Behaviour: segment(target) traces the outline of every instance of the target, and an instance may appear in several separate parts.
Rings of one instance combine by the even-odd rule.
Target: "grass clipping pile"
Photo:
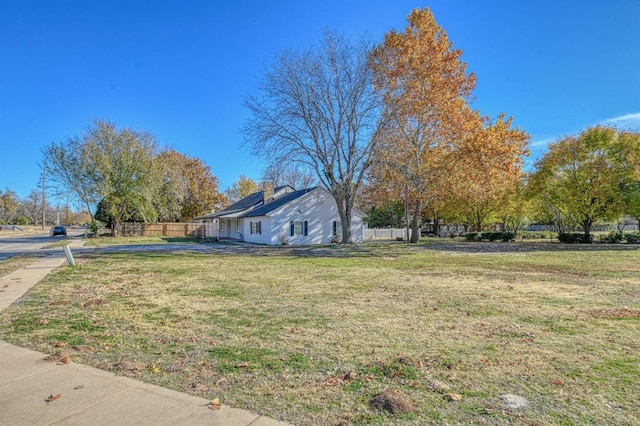
[[[512,251],[478,250],[478,244],[437,246],[361,245],[351,247],[295,248],[245,247],[235,254],[233,245],[216,254],[97,254],[81,259],[77,268],[62,268],[36,285],[27,295],[0,315],[0,339],[49,353],[63,350],[76,363],[87,364],[299,425],[330,424],[640,424],[638,354],[640,350],[640,251],[594,247],[576,249],[540,244],[534,250],[514,243]]]

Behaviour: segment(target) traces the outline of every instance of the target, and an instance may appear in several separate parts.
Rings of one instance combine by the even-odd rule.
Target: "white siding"
[[[244,219],[240,218],[219,218],[220,234],[220,238],[243,239],[243,223]]]
[[[352,242],[359,243],[364,242],[364,225],[363,216],[358,214],[352,214]]]
[[[244,218],[243,235],[244,233],[244,241],[252,243],[273,245],[271,235],[271,224],[272,218],[265,216],[259,217],[252,217]],[[251,222],[261,222],[261,234],[251,234]]]
[[[244,233],[245,241],[258,242],[271,245],[282,245],[282,236],[286,238],[289,244],[299,245],[322,244],[332,243],[333,221],[339,221],[337,206],[331,194],[325,190],[319,188],[271,212],[269,218],[265,217],[245,218],[246,228]],[[352,237],[354,242],[363,242],[363,216],[355,211],[352,217]],[[290,236],[290,221],[307,221],[308,235]],[[256,221],[263,220],[261,237],[253,236],[249,233],[249,221]]]

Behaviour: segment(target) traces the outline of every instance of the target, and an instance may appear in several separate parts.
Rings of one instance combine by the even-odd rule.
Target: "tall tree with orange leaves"
[[[160,220],[186,222],[202,214],[221,209],[226,203],[226,198],[218,190],[218,179],[211,172],[210,167],[198,158],[191,158],[172,149],[165,149],[160,154],[158,158],[162,175],[161,180],[162,184],[155,199],[155,206]]]
[[[461,209],[458,213],[470,223],[481,227],[490,212],[516,188],[520,177],[521,157],[526,154],[527,134],[511,127],[513,121],[502,114],[494,121],[469,108],[476,75],[467,72],[461,51],[454,48],[445,31],[438,25],[429,9],[415,9],[408,17],[409,24],[402,33],[392,31],[386,34],[383,43],[373,51],[371,58],[376,78],[376,89],[382,92],[385,103],[386,126],[375,153],[371,180],[386,189],[380,193],[397,198],[406,198],[411,209],[412,221],[411,242],[417,242],[420,235],[420,218],[423,211],[428,210],[436,217],[446,203],[458,203]]]
[[[481,231],[489,218],[507,208],[510,199],[516,194],[521,178],[522,157],[528,155],[527,144],[530,136],[520,129],[512,127],[512,118],[507,118],[501,113],[496,120],[491,120],[487,117],[478,117],[463,138],[459,147],[460,153],[455,162],[455,172],[449,176],[450,180],[447,186],[449,190],[446,202],[453,206],[463,220],[477,230]]]
[[[386,124],[375,153],[371,176],[373,181],[385,187],[386,191],[380,191],[389,197],[397,199],[407,198],[412,214],[412,229],[411,242],[417,242],[420,235],[419,222],[422,211],[429,206],[433,211],[443,199],[449,177],[453,167],[452,156],[457,150],[457,141],[462,139],[466,120],[473,116],[468,109],[468,102],[475,84],[475,75],[466,73],[466,64],[461,60],[462,52],[454,48],[445,31],[438,25],[429,9],[415,9],[408,17],[409,24],[403,32],[391,31],[385,35],[383,43],[375,48],[371,56],[375,77],[376,89],[382,93],[385,104]]]

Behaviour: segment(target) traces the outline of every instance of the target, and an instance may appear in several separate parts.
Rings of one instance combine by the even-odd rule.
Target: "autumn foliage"
[[[170,148],[160,153],[159,160],[163,176],[163,185],[157,198],[158,202],[156,206],[161,220],[187,222],[200,215],[222,207],[226,202],[226,198],[218,191],[218,179],[211,173],[210,168],[200,158],[191,158]]]
[[[494,121],[471,109],[472,92],[475,87],[475,74],[468,73],[460,50],[454,48],[446,33],[436,22],[430,11],[416,9],[408,17],[409,24],[403,32],[393,30],[385,35],[383,43],[375,48],[371,55],[371,62],[374,69],[376,89],[383,94],[385,104],[383,136],[374,153],[371,180],[382,199],[406,199],[410,207],[413,219],[412,243],[419,239],[419,221],[423,212],[428,211],[434,216],[452,204],[465,207],[461,211],[467,221],[481,227],[488,213],[515,188],[520,176],[521,157],[526,154],[527,133],[511,128],[512,120],[502,114]]]
[[[625,213],[640,218],[640,133],[636,132],[620,131],[612,127],[596,126],[587,129],[579,134],[565,136],[550,144],[548,151],[536,164],[536,170],[530,180],[529,191],[540,211],[549,214],[560,232],[566,232],[571,225],[579,224],[583,229],[586,241],[590,241],[591,226],[598,221],[615,220]]]

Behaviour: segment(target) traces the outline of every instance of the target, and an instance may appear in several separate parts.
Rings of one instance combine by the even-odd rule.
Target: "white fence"
[[[207,238],[217,238],[218,236],[218,223],[207,222],[203,224],[204,226],[204,237]]]
[[[404,239],[406,236],[406,229],[400,228],[365,228],[363,232],[364,232],[364,240],[384,239],[388,239],[395,240],[400,238]]]

